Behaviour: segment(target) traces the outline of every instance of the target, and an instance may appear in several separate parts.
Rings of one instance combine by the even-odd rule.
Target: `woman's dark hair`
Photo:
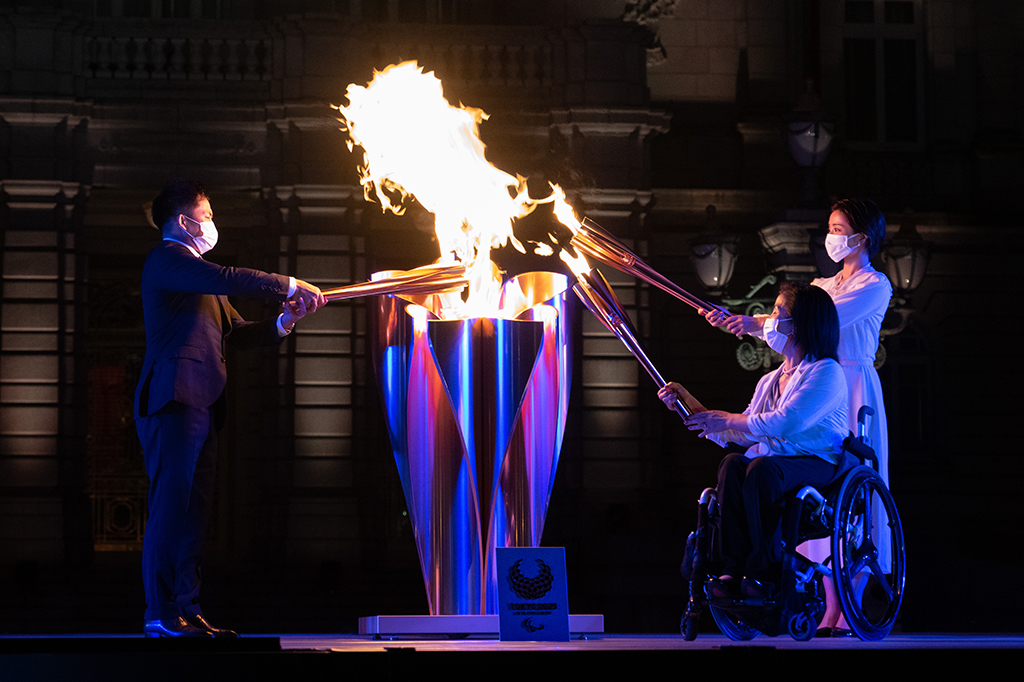
[[[831,211],[839,211],[844,215],[855,232],[865,234],[868,241],[867,250],[869,257],[873,257],[879,252],[886,237],[886,221],[875,203],[869,200],[851,199],[844,199],[836,202],[831,206]]]
[[[153,222],[158,229],[162,229],[165,223],[171,218],[179,214],[188,212],[199,204],[201,200],[209,198],[206,189],[199,183],[185,179],[175,179],[166,183],[160,193],[154,198],[151,209]]]
[[[793,340],[807,355],[816,360],[828,358],[838,361],[839,324],[838,313],[830,295],[822,289],[815,286],[784,281],[780,289],[780,294],[785,302],[793,322],[794,335]]]

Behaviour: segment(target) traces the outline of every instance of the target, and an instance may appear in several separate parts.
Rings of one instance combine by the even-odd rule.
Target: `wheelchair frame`
[[[837,475],[821,492],[809,485],[788,497],[782,521],[783,555],[780,585],[771,596],[763,598],[742,597],[711,598],[707,592],[719,521],[716,489],[705,488],[698,501],[698,527],[687,539],[686,552],[681,570],[689,580],[689,600],[679,628],[687,642],[696,638],[701,611],[707,606],[720,630],[733,641],[747,641],[763,633],[773,637],[785,632],[799,642],[813,638],[826,606],[818,591],[818,575],[832,576],[847,620],[853,632],[864,641],[882,640],[893,628],[902,602],[905,577],[905,552],[902,529],[894,500],[875,468],[878,462],[865,437],[865,418],[874,412],[865,405],[858,415],[859,435],[846,438],[843,449],[862,462]],[[872,531],[876,526],[874,507],[880,504],[889,522],[877,528],[890,534],[892,558],[888,566],[881,566]],[[803,541],[831,536],[831,557],[821,565],[808,559],[795,550]],[[865,604],[864,595],[868,588],[880,595],[877,604]]]

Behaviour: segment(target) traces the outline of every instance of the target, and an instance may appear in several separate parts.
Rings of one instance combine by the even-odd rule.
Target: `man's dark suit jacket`
[[[143,447],[147,472],[151,478],[149,509],[142,558],[148,620],[165,620],[202,613],[198,603],[202,546],[212,505],[216,447],[215,433],[226,412],[221,396],[226,384],[225,345],[270,345],[278,343],[276,318],[254,323],[244,322],[225,297],[233,295],[286,300],[290,283],[287,277],[246,269],[222,267],[195,256],[187,247],[176,242],[163,241],[151,250],[143,269],[142,288],[147,347],[135,402],[136,424]]]
[[[185,245],[170,241],[162,241],[148,255],[142,275],[142,292],[146,338],[146,353],[135,398],[135,418],[150,416],[173,400],[193,407],[204,408],[211,406],[223,392],[226,382],[225,343],[229,336],[232,344],[245,347],[274,344],[278,341],[276,318],[252,323],[244,321],[227,300],[227,296],[259,297],[284,301],[288,296],[289,278],[252,269],[223,267],[196,257]]]

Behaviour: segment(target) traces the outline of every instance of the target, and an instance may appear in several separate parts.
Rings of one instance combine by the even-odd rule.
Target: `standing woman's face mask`
[[[850,254],[866,243],[866,236],[855,231],[844,214],[839,211],[833,211],[829,220],[829,233],[826,237],[825,244],[826,250],[830,258],[835,262],[842,262]]]

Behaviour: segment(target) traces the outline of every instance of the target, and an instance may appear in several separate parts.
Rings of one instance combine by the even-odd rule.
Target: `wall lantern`
[[[899,297],[906,299],[922,282],[930,259],[931,243],[924,240],[917,231],[914,213],[908,209],[904,214],[899,230],[883,247],[883,257],[887,273]]]
[[[689,241],[691,262],[700,281],[712,296],[720,297],[724,294],[732,275],[736,260],[738,235],[728,234],[721,227],[716,218],[716,207],[710,204],[706,209],[707,216],[702,232]]]
[[[794,161],[801,170],[802,182],[800,197],[801,204],[805,206],[816,206],[821,198],[820,183],[822,168],[830,153],[835,133],[835,118],[823,111],[820,99],[815,92],[813,79],[808,78],[805,82],[805,90],[793,112],[786,116],[786,121],[783,131],[788,149]]]

